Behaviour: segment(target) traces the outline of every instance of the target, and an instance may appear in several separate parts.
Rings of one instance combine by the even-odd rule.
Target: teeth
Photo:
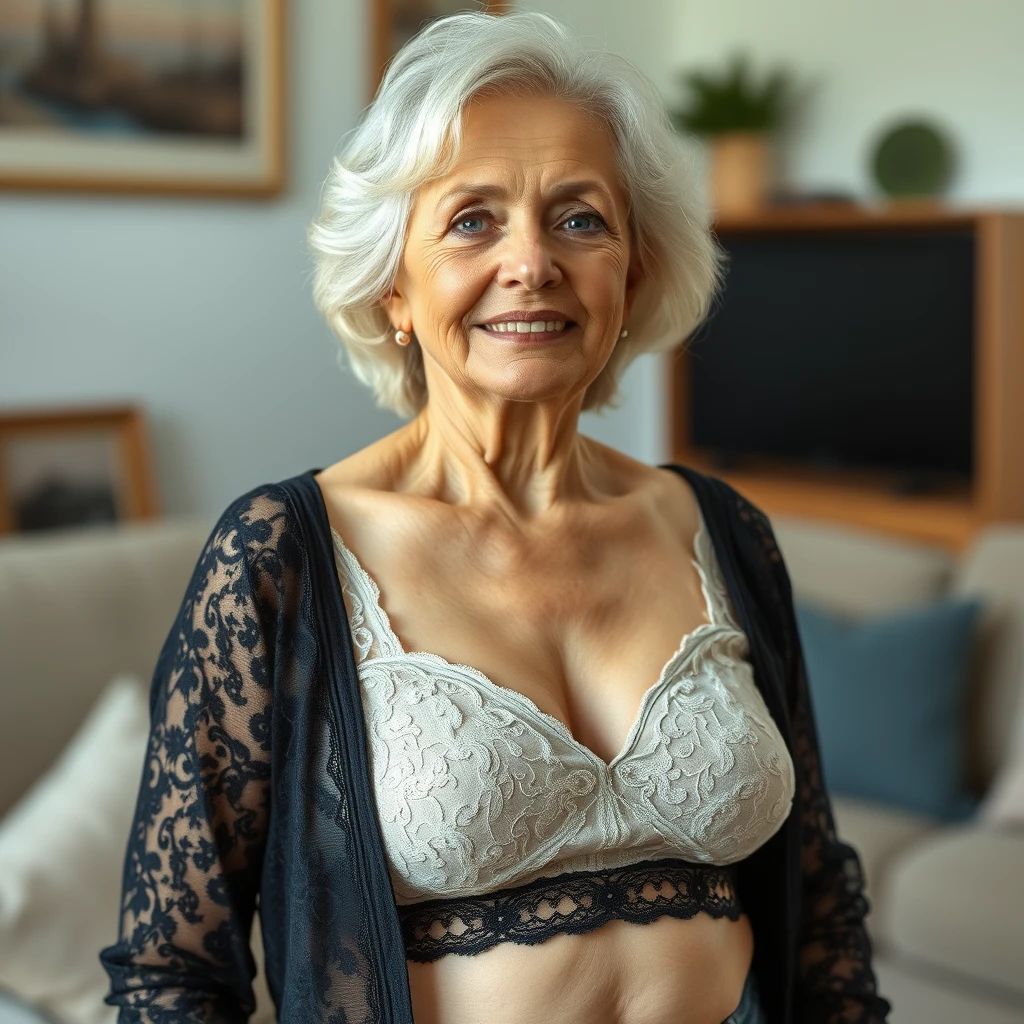
[[[517,321],[515,322],[507,322],[485,325],[488,330],[497,333],[535,333],[560,331],[565,328],[566,321]]]

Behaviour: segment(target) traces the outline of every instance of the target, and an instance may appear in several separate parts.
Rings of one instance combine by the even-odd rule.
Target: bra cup
[[[335,533],[340,586],[351,608],[349,620],[361,689],[378,817],[397,902],[406,905],[439,897],[471,897],[573,871],[621,868],[647,860],[676,859],[724,866],[745,858],[778,831],[793,806],[794,766],[755,682],[747,638],[736,624],[708,536],[703,527],[694,542],[709,621],[688,635],[643,698],[622,751],[608,765],[574,738],[564,723],[540,710],[524,694],[501,687],[472,667],[452,663],[433,653],[404,651],[380,603],[379,589]]]
[[[408,900],[439,892],[458,896],[475,893],[551,863],[585,826],[594,824],[600,788],[599,772],[582,751],[564,744],[541,721],[530,721],[519,706],[512,710],[456,670],[439,675],[429,656],[413,655],[396,662],[385,660],[361,664],[360,677],[369,697],[370,751],[378,815],[387,852],[396,876],[396,896]]]
[[[706,642],[676,680],[667,682],[650,705],[630,751],[607,767],[578,744],[553,730],[545,714],[504,704],[502,691],[482,690],[476,677],[450,670],[440,677],[434,655],[407,655],[397,663],[387,658],[360,667],[370,706],[380,710],[370,715],[371,751],[378,813],[399,901],[412,902],[437,896],[475,895],[561,871],[577,870],[597,857],[603,865],[618,866],[648,858],[675,857],[699,863],[731,864],[749,855],[780,828],[792,803],[792,765],[753,685],[752,668],[729,653],[742,649],[745,638],[728,632]]]
[[[688,661],[685,674],[668,685],[658,696],[634,750],[616,766],[613,783],[625,807],[643,805],[649,809],[648,821],[687,859],[704,863],[727,864],[743,859],[771,837],[765,834],[765,821],[775,823],[771,835],[781,826],[793,798],[792,762],[787,772],[780,752],[788,761],[788,754],[754,683],[752,667],[744,658],[749,646],[743,633],[730,632],[703,646],[698,656]]]

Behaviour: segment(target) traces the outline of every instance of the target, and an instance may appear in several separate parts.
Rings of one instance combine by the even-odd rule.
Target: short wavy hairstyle
[[[710,228],[710,215],[695,159],[673,128],[661,98],[653,84],[628,61],[603,51],[588,49],[560,22],[540,12],[519,12],[498,16],[466,11],[430,22],[392,58],[375,98],[333,162],[323,189],[321,208],[308,233],[314,264],[314,300],[344,345],[354,375],[374,391],[378,405],[410,418],[428,401],[422,353],[417,342],[401,347],[393,343],[393,329],[382,303],[390,293],[399,270],[415,193],[426,181],[448,173],[458,156],[463,108],[480,94],[546,95],[576,103],[607,124],[617,144],[617,165],[629,208],[631,237],[643,274],[628,321],[628,337],[619,340],[605,367],[585,391],[584,410],[617,404],[619,382],[626,367],[640,353],[665,351],[683,342],[706,315],[722,279],[723,253]]]

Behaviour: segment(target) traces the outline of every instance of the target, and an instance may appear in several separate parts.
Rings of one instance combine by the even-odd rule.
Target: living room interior
[[[804,5],[796,0],[540,0],[533,5],[634,63],[652,79],[703,171],[716,233],[730,259],[725,289],[710,319],[671,356],[642,356],[627,370],[618,409],[582,415],[581,431],[651,465],[678,461],[727,480],[769,514],[791,577],[836,828],[863,861],[876,977],[895,1024],[1024,1023],[1024,171],[1024,5],[1002,0]],[[0,688],[0,1024],[113,1024],[98,950],[116,940],[121,867],[149,729],[148,680],[202,545],[226,504],[254,486],[335,462],[400,426],[339,361],[339,345],[312,305],[306,236],[331,159],[372,95],[382,64],[411,25],[469,4],[222,0],[205,22],[185,0],[151,0],[148,22],[121,0],[55,4],[17,0],[0,17]],[[145,78],[157,34],[194,77]],[[260,971],[256,1024],[277,1019]],[[68,53],[93,77],[72,79]]]

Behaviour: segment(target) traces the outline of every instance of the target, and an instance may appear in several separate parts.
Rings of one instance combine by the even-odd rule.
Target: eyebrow
[[[503,199],[507,194],[503,187],[489,183],[468,183],[454,187],[441,195],[437,202],[438,206],[446,205],[452,200],[465,196],[472,196],[484,199]],[[610,202],[612,198],[607,188],[598,181],[589,179],[581,179],[562,183],[551,190],[550,199],[561,200],[588,193],[597,193]]]

